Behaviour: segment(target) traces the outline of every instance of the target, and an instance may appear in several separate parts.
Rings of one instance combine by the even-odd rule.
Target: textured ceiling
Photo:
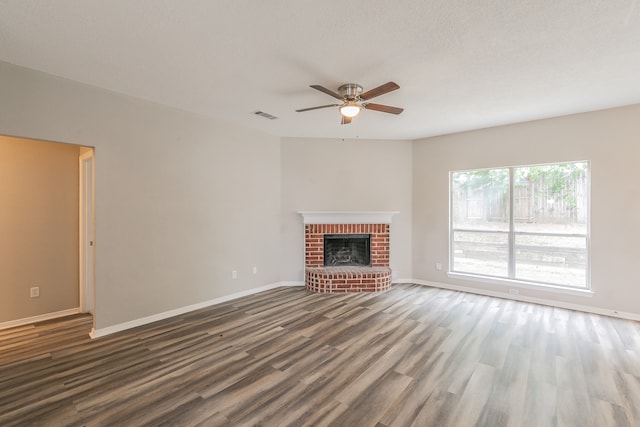
[[[328,0],[318,1],[288,0],[0,0],[0,60],[114,91],[236,123],[276,135],[312,137],[410,139],[636,103],[640,103],[640,10],[639,0],[430,0]],[[391,80],[402,86],[399,90],[376,98],[374,102],[406,108],[400,116],[366,110],[349,125],[340,126],[337,108],[295,113],[296,109],[334,103],[335,99],[308,87],[314,83],[336,90],[341,83],[357,82],[367,90]],[[278,117],[272,121],[251,114],[258,109]]]

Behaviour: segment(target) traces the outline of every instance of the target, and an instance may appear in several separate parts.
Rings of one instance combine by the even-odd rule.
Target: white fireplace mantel
[[[302,215],[304,224],[391,224],[393,215],[400,213],[396,211],[299,211],[298,213]]]

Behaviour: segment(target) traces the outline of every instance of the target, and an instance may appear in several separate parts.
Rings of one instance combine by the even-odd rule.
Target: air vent
[[[255,111],[254,114],[265,118],[270,120],[274,120],[279,118],[268,113],[261,111]]]

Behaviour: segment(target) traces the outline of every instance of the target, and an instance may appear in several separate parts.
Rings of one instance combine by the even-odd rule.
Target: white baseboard
[[[243,291],[202,302],[156,314],[126,322],[110,326],[104,328],[94,329],[90,332],[90,337],[93,339],[106,336],[118,332],[133,328],[157,321],[166,319],[200,309],[232,300],[246,296],[284,286],[304,286],[304,282],[280,282],[268,285]]]
[[[305,286],[305,282],[303,281],[287,281],[285,282],[281,282],[280,281],[279,286],[288,287],[301,286]]]
[[[405,279],[399,278],[401,279],[395,279],[391,282],[394,284],[417,284],[415,279]]]
[[[564,302],[540,298],[530,297],[449,284],[413,279],[395,279],[393,283],[415,284],[476,294],[539,304],[555,307],[620,318],[629,320],[640,321],[640,314]],[[281,287],[305,286],[303,281],[280,282],[228,295],[211,300],[187,306],[146,317],[99,329],[91,329],[90,338],[97,338],[182,314],[257,293]],[[0,323],[0,330],[44,321],[81,313],[80,307]]]
[[[53,319],[73,315],[81,312],[79,307],[77,308],[69,309],[46,314],[29,317],[0,323],[0,330],[35,323]]]
[[[513,300],[533,303],[543,305],[566,309],[601,315],[603,315],[630,320],[640,321],[640,314],[591,306],[576,304],[541,298],[522,296],[524,295],[515,295],[504,292],[499,292],[473,288],[464,286],[452,285],[443,283],[420,280],[410,280],[406,279],[395,283],[409,283],[433,287],[464,292]]]

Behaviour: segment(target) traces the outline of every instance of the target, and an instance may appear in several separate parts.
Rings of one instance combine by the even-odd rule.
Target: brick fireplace
[[[305,227],[305,286],[309,291],[328,293],[363,292],[380,292],[388,290],[391,284],[392,272],[390,265],[390,230],[391,216],[397,212],[299,212],[303,216]],[[325,255],[326,251],[325,244],[336,239],[343,245],[342,251],[345,255],[339,258],[339,261],[326,262]],[[354,237],[367,240],[366,248],[370,251],[367,257],[356,256],[358,262],[353,262],[350,255],[356,246],[365,246],[347,243]],[[362,265],[362,259],[368,260],[369,265]],[[341,252],[339,247],[332,253]]]

